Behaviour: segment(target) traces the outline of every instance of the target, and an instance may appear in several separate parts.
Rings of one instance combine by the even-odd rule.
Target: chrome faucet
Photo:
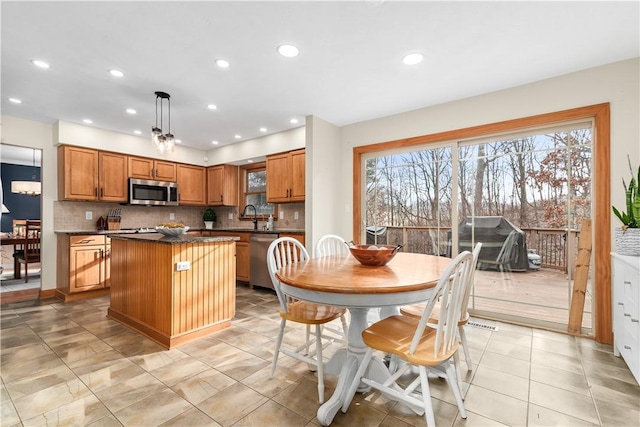
[[[246,213],[247,208],[251,207],[254,211],[254,217],[252,221],[254,225],[254,231],[257,231],[257,226],[258,222],[257,215],[257,210],[255,206],[251,204],[245,206],[242,212],[242,216],[244,217]]]

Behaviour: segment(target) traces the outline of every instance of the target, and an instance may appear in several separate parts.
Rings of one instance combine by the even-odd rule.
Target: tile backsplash
[[[120,228],[125,229],[148,227],[154,227],[160,223],[172,221],[181,222],[192,228],[204,228],[202,214],[207,207],[174,206],[170,207],[152,207],[124,205],[113,203],[78,202],[58,201],[54,203],[54,230],[59,231],[88,231],[97,230],[97,221],[100,216],[106,218],[108,211],[112,209],[120,209],[121,220]],[[274,224],[275,229],[303,230],[305,222],[304,203],[278,204],[278,208],[284,219],[275,219]],[[251,221],[238,219],[238,214],[242,207],[212,207],[218,216],[213,228],[243,228],[252,229],[253,225]],[[260,230],[268,218],[258,216]],[[87,212],[91,212],[91,220],[86,220]],[[175,215],[175,220],[170,219],[171,212]],[[229,214],[233,216],[229,220]]]

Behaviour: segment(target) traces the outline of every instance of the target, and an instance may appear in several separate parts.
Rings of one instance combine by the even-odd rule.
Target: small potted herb
[[[207,229],[211,229],[213,228],[213,224],[216,220],[217,218],[216,214],[214,210],[210,208],[208,208],[208,209],[204,211],[203,218],[203,220],[205,224],[205,228]]]

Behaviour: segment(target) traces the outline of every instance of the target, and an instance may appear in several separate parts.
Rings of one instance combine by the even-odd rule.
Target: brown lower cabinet
[[[56,296],[65,301],[96,296],[108,293],[110,285],[110,266],[111,244],[110,238],[104,235],[76,235],[60,234],[58,238],[58,263]]]

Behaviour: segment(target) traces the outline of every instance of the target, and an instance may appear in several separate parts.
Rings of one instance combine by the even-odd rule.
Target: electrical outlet
[[[177,262],[176,265],[176,271],[185,271],[190,269],[190,261],[183,261],[181,262]]]
[[[299,214],[296,210],[294,213],[294,220],[298,220],[299,218]]]
[[[170,213],[169,215],[169,219],[171,220],[175,220],[175,215],[174,213]]]
[[[285,212],[281,211],[279,213],[279,219],[282,219],[280,220],[284,219],[284,213]]]
[[[92,218],[92,211],[86,211],[85,214],[85,219],[88,220],[92,220],[93,216]]]
[[[231,220],[233,220],[233,213],[229,213],[228,215],[228,219]]]

